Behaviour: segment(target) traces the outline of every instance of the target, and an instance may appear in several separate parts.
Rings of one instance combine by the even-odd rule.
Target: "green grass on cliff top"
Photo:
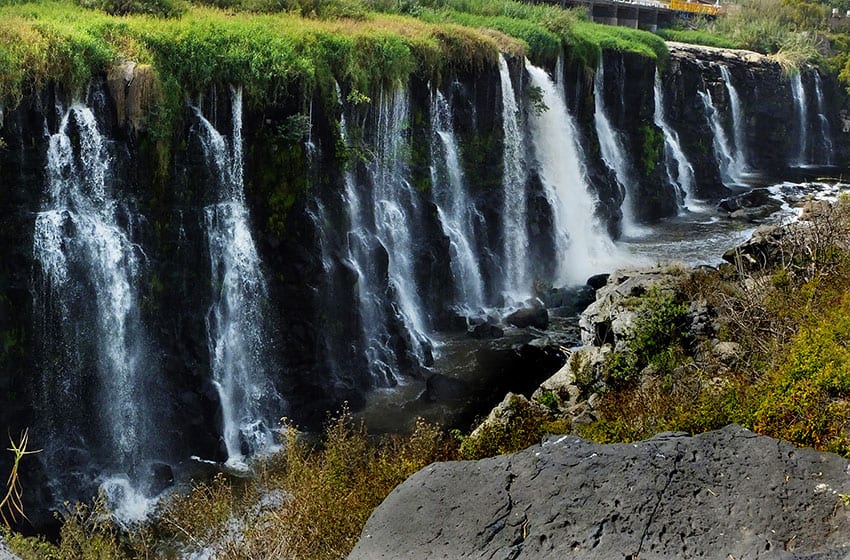
[[[0,103],[13,106],[24,95],[54,80],[78,96],[93,73],[104,72],[114,63],[125,60],[151,64],[171,101],[204,89],[212,83],[243,83],[250,98],[258,99],[286,92],[293,83],[305,90],[337,80],[367,92],[416,74],[434,80],[454,69],[471,70],[495,64],[499,50],[541,62],[555,61],[563,46],[590,64],[595,62],[599,48],[631,50],[653,58],[667,54],[662,41],[651,34],[591,24],[560,8],[527,5],[512,1],[448,0],[417,10],[416,17],[365,10],[354,18],[311,19],[290,13],[261,14],[190,5],[179,17],[165,19],[142,15],[113,16],[66,1],[28,2],[0,0]]]

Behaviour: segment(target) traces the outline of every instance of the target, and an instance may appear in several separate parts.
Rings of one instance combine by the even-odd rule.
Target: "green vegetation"
[[[746,273],[741,268],[718,272],[697,271],[684,278],[677,291],[691,301],[705,301],[716,314],[720,339],[734,344],[733,357],[716,355],[713,340],[688,341],[684,309],[670,296],[649,293],[639,308],[652,310],[651,319],[636,323],[634,340],[625,356],[616,352],[606,366],[617,373],[607,384],[599,409],[601,419],[583,430],[584,435],[603,442],[639,440],[665,430],[700,432],[736,422],[758,433],[850,457],[850,354],[846,347],[850,327],[850,203],[846,199],[804,228],[792,230],[784,236],[772,265]]]
[[[667,370],[677,366],[687,338],[684,333],[685,322],[687,318],[687,307],[684,303],[676,302],[676,294],[653,287],[649,292],[640,298],[640,302],[635,310],[636,315],[627,351],[613,352],[608,358],[605,381],[611,388],[619,388],[631,386],[638,381],[642,370],[650,366],[657,370]]]
[[[717,18],[698,18],[685,28],[659,31],[665,39],[724,48],[738,48],[751,50],[773,56],[787,72],[796,72],[804,63],[816,62],[834,55],[824,49],[823,35],[827,29],[827,17],[830,7],[825,3],[806,0],[740,0],[735,3],[726,5],[725,15]]]
[[[40,538],[26,538],[12,534],[6,534],[8,545],[25,560],[119,560],[163,558],[179,558],[181,552],[210,548],[222,560],[243,560],[247,558],[280,558],[319,560],[344,558],[353,547],[370,513],[396,485],[429,463],[455,457],[455,445],[438,429],[419,420],[409,436],[388,436],[377,440],[368,438],[364,429],[345,409],[328,421],[322,441],[311,444],[307,442],[289,425],[284,430],[285,451],[256,466],[256,476],[252,479],[229,479],[221,474],[162,504],[153,523],[129,528],[120,528],[112,522],[102,497],[95,499],[91,506],[77,505],[64,514],[59,544],[51,544]]]

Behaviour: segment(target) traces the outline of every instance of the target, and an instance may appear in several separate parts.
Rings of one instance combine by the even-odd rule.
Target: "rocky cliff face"
[[[475,263],[468,289],[481,291],[475,306],[525,305],[506,296],[504,247],[512,232],[506,230],[502,214],[512,205],[504,189],[506,136],[499,68],[488,67],[447,76],[441,84],[425,83],[414,75],[394,100],[392,92],[312,91],[296,91],[275,99],[246,99],[243,117],[244,195],[253,237],[269,290],[258,304],[267,324],[266,364],[286,412],[308,426],[319,425],[325,411],[347,399],[357,407],[369,390],[406,378],[428,376],[434,353],[433,334],[466,331],[471,306],[458,295],[463,271],[452,267],[464,258]],[[146,332],[146,365],[166,433],[158,434],[171,450],[157,459],[175,463],[189,455],[224,459],[219,389],[210,377],[211,360],[208,336],[212,292],[221,288],[211,273],[204,208],[216,201],[212,186],[220,179],[200,135],[202,114],[226,139],[235,135],[229,84],[220,84],[187,107],[168,134],[146,128],[153,87],[150,67],[124,65],[92,80],[86,100],[104,137],[112,171],[108,182],[121,216],[119,222],[139,258],[137,314]],[[77,349],[50,347],[44,342],[57,325],[43,309],[54,301],[33,258],[35,215],[45,208],[49,142],[71,100],[69,93],[51,85],[4,112],[0,124],[0,358],[0,424],[13,432],[32,425],[35,440],[53,406],[43,398],[45,387],[62,386],[63,360]],[[753,167],[777,174],[787,166],[794,131],[774,115],[793,112],[790,86],[775,64],[760,58],[673,46],[671,62],[662,72],[666,109],[697,178],[697,196],[712,198],[725,193],[711,141],[712,131],[698,93],[710,90],[720,113],[730,112],[718,65],[724,63],[741,90],[748,156]],[[602,96],[634,171],[635,214],[645,222],[678,213],[681,202],[665,169],[663,138],[654,116],[655,62],[635,55],[605,51]],[[594,71],[567,55],[562,69],[564,95],[576,126],[584,174],[595,199],[595,217],[614,238],[620,232],[624,191],[602,159],[594,124]],[[529,213],[519,228],[527,233],[528,286],[521,286],[522,299],[556,282],[555,217],[526,131],[518,154],[526,174],[522,188]],[[534,107],[528,72],[517,59],[509,65],[520,131],[525,131]],[[84,378],[79,392],[69,395],[67,425],[84,424],[97,413],[99,387]],[[89,427],[69,447],[65,471],[76,477],[98,453],[97,427]],[[824,78],[828,118],[835,117],[843,102],[834,84]],[[463,184],[464,200],[451,202],[437,191],[438,182]],[[849,143],[835,126],[835,163],[843,163]],[[81,160],[80,131],[73,122],[68,129],[74,159]],[[49,486],[36,473],[30,488],[43,488],[39,501],[51,502]],[[450,109],[441,128],[435,126],[442,102]],[[92,364],[81,358],[81,371],[91,372]],[[83,475],[91,486],[97,477]]]
[[[371,516],[350,559],[409,558],[564,558],[591,559],[630,558],[651,559],[699,557],[714,559],[743,558],[846,558],[850,551],[850,512],[843,497],[850,491],[850,465],[838,456],[797,448],[734,426],[692,437],[668,433],[635,444],[597,445],[573,436],[553,437],[521,453],[473,462],[440,463],[424,468],[398,487]]]

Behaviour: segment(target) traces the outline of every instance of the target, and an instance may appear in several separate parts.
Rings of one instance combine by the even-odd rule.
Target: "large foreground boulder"
[[[847,462],[838,456],[795,447],[730,425],[721,430],[692,437],[682,434],[663,434],[636,444],[598,445],[571,435],[551,438],[518,454],[476,461],[432,464],[415,474],[393,492],[371,516],[349,560],[404,559],[640,559],[706,558],[711,559],[850,559],[850,476]]]

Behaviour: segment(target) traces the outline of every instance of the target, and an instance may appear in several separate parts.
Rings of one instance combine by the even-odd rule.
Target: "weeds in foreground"
[[[7,449],[14,454],[13,464],[6,484],[7,492],[0,502],[0,520],[8,527],[22,519],[27,519],[23,506],[23,489],[19,479],[20,462],[26,456],[40,452],[40,450],[28,451],[29,439],[28,429],[23,431],[17,442],[10,437],[11,447]]]

